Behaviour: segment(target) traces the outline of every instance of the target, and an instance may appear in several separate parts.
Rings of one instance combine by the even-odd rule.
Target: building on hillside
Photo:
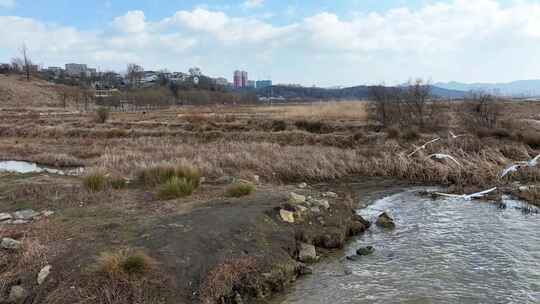
[[[86,74],[87,70],[88,69],[86,64],[82,64],[70,63],[65,65],[65,69],[66,73],[70,76],[79,76],[82,74]]]
[[[97,69],[93,68],[87,68],[86,72],[86,76],[89,77],[93,77],[97,76]]]
[[[202,72],[200,68],[196,67],[194,67],[189,69],[189,74],[193,77],[200,77],[202,76]]]
[[[229,83],[227,79],[223,77],[219,77],[214,79],[216,84],[217,85],[224,86],[228,86]]]
[[[270,80],[259,80],[257,81],[256,82],[256,88],[263,88],[272,86],[272,81]]]

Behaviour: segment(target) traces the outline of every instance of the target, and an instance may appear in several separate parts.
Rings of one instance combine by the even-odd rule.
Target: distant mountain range
[[[358,86],[343,88],[328,88],[281,86],[275,86],[256,89],[256,92],[259,97],[268,97],[281,98],[289,100],[348,100],[367,99],[369,95],[370,86]],[[453,99],[462,98],[468,93],[463,91],[443,88],[434,86],[432,89],[432,94],[442,98],[451,98]]]
[[[536,97],[540,96],[540,80],[520,80],[506,83],[472,83],[470,84],[457,82],[439,83],[435,83],[434,86],[440,88],[465,92],[476,91],[480,91],[495,95],[517,97]]]

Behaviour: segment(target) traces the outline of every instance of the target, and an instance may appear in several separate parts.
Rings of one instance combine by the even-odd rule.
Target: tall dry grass
[[[341,119],[350,120],[356,120],[362,122],[367,122],[368,118],[368,103],[363,101],[343,101],[339,102],[324,102],[301,105],[277,106],[270,109],[273,111],[273,118],[292,119],[304,119],[327,120]]]
[[[219,177],[224,175],[245,176],[256,174],[267,180],[279,182],[331,180],[353,175],[391,177],[430,183],[484,186],[506,181],[498,181],[497,176],[504,167],[513,161],[522,159],[529,155],[527,146],[514,143],[505,143],[497,140],[489,141],[472,138],[458,142],[444,141],[410,158],[405,156],[413,148],[412,144],[390,140],[364,147],[353,148],[342,148],[312,145],[296,146],[285,146],[269,143],[226,142],[220,141],[207,144],[200,143],[180,144],[171,139],[140,138],[128,141],[120,140],[114,146],[119,148],[110,148],[96,161],[96,165],[120,172],[126,175],[135,175],[138,171],[164,164],[190,164],[200,169],[206,177]],[[454,156],[462,163],[461,167],[448,163],[431,160],[426,158],[430,153],[446,153]],[[531,170],[527,175],[528,179],[540,177],[540,168]],[[426,138],[420,138],[417,142],[422,142]]]

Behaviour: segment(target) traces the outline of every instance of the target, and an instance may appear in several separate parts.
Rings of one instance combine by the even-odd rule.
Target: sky
[[[148,70],[186,71],[191,67],[200,67],[205,75],[231,79],[234,69],[248,70],[250,79],[271,79],[276,83],[328,86],[346,86],[384,83],[389,84],[402,83],[413,78],[423,78],[428,81],[497,82],[540,78],[540,1],[518,0],[318,0],[205,0],[0,0],[0,63],[9,62],[19,54],[20,47],[25,44],[33,61],[44,66],[62,66],[69,62],[85,63],[102,71],[109,70],[124,71],[128,63],[138,63]]]

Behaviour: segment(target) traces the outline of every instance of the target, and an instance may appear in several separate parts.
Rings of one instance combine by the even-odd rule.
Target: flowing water
[[[23,161],[0,161],[0,172],[7,172],[24,173],[22,174],[31,173],[46,173],[62,175],[79,175],[83,172],[83,168],[79,168],[59,169],[38,165],[39,164]]]
[[[373,221],[383,210],[389,211],[396,221],[396,230],[384,231],[374,226],[366,233],[353,242],[346,250],[346,255],[352,255],[359,247],[371,245],[376,248],[375,254],[353,262],[342,258],[329,259],[314,267],[314,274],[300,280],[289,294],[278,300],[280,304],[418,303],[540,303],[540,215],[523,212],[524,203],[504,198],[505,208],[487,202],[467,201],[456,199],[432,199],[419,196],[414,190],[385,197],[359,212],[362,216]]]

